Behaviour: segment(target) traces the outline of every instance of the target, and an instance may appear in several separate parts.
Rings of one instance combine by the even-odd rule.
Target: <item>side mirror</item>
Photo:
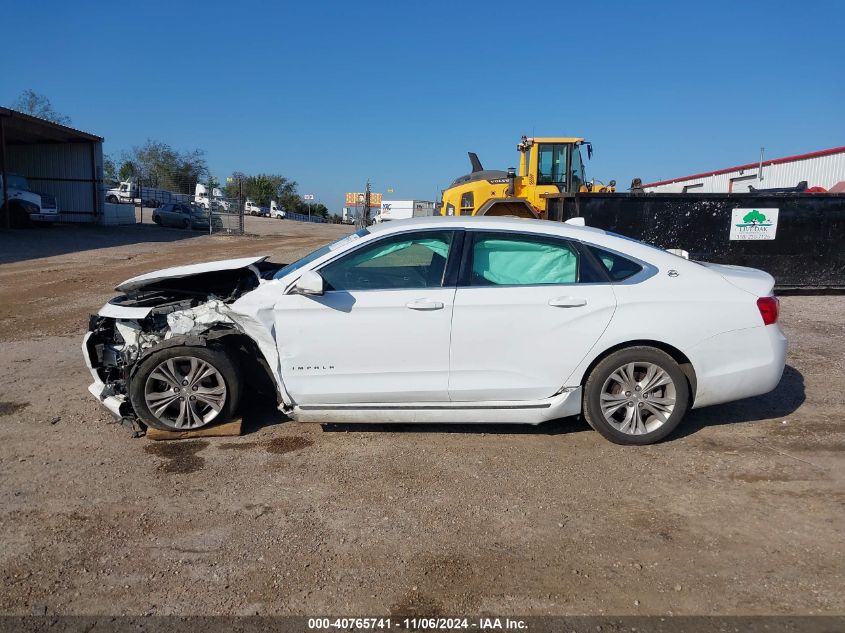
[[[297,281],[294,285],[293,292],[296,294],[315,296],[320,296],[324,294],[325,282],[321,275],[315,271],[306,271]]]

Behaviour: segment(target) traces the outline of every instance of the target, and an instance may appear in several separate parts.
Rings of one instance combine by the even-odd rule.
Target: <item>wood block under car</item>
[[[146,435],[148,439],[156,441],[167,440],[192,439],[202,437],[214,437],[237,436],[241,435],[242,427],[242,418],[238,418],[222,424],[212,425],[195,430],[175,431],[165,431],[149,427],[147,428]]]

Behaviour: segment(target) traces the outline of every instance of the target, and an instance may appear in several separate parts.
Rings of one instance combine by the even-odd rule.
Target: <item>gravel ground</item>
[[[843,415],[845,411],[845,296],[784,298],[781,322],[791,342],[788,366],[779,388],[767,396],[692,412],[678,433],[660,445],[638,448],[613,446],[575,419],[529,428],[502,426],[449,427],[309,426],[289,422],[268,403],[250,402],[243,437],[159,443],[131,438],[85,390],[90,380],[79,350],[88,315],[113,295],[112,287],[127,277],[168,265],[251,254],[265,254],[286,262],[352,229],[248,217],[247,230],[262,236],[229,238],[144,226],[118,228],[66,227],[0,234],[0,612],[16,614],[389,614],[452,615],[460,613],[569,614],[843,614]]]

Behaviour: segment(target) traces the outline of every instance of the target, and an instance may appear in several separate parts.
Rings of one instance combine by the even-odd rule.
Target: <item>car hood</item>
[[[770,274],[758,269],[732,265],[717,264],[701,262],[702,265],[719,274],[730,283],[735,286],[759,297],[771,295],[773,291],[775,280]]]
[[[258,264],[266,260],[268,256],[231,259],[173,267],[148,273],[128,279],[117,286],[116,290],[125,292],[134,291],[153,285],[163,280],[172,279],[179,279],[193,276],[222,271],[234,271]]]

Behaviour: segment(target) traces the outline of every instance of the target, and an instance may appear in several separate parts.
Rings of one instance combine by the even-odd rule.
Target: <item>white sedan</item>
[[[303,422],[508,423],[534,424],[580,413],[604,437],[620,444],[649,444],[672,433],[688,410],[766,393],[778,384],[784,367],[787,342],[778,324],[778,305],[771,275],[754,269],[698,263],[635,241],[595,229],[552,222],[493,217],[437,218],[389,222],[356,232],[285,266],[256,257],[176,267],[139,276],[117,286],[122,293],[93,316],[82,348],[94,381],[89,390],[114,413],[162,429],[193,429],[234,416],[243,387],[264,383],[287,415]]]

